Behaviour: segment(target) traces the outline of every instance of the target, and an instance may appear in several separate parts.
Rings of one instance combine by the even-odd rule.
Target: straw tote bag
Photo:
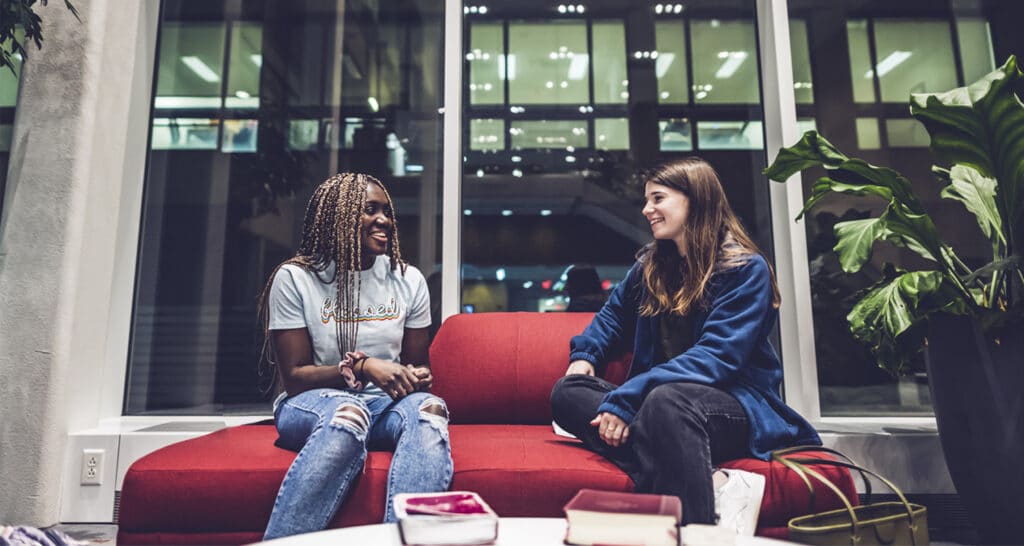
[[[831,449],[817,446],[800,446],[775,451],[771,454],[773,460],[782,464],[797,474],[810,489],[812,508],[815,500],[814,488],[808,476],[812,477],[834,492],[843,503],[845,508],[793,518],[788,523],[790,541],[814,545],[830,545],[847,544],[859,546],[881,545],[910,546],[925,546],[929,544],[926,507],[908,502],[903,493],[889,480],[870,470],[858,466],[843,454]],[[832,465],[858,471],[865,484],[865,489],[869,502],[855,507],[838,487],[808,465]],[[892,490],[899,497],[899,502],[870,502],[871,484],[866,475],[874,476]],[[789,453],[815,451],[831,454],[844,460],[809,457],[786,457]]]

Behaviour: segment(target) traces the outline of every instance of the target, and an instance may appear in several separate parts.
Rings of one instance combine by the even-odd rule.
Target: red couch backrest
[[[430,356],[434,379],[433,392],[443,398],[449,407],[452,424],[545,424],[551,422],[549,397],[553,384],[564,374],[568,364],[569,338],[582,332],[593,317],[593,313],[521,313],[502,313],[461,314],[450,317],[440,328],[430,348]],[[610,363],[603,377],[615,383],[623,381],[628,367],[628,359],[624,358]]]

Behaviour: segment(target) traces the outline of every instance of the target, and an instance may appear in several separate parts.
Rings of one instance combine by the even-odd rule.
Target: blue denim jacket
[[[571,339],[570,360],[585,360],[602,367],[609,357],[623,352],[632,340],[633,360],[629,375],[624,383],[605,397],[597,411],[613,413],[628,423],[632,421],[647,394],[661,384],[684,381],[713,386],[732,394],[743,407],[750,421],[750,451],[757,458],[768,459],[772,450],[792,445],[820,445],[820,437],[808,422],[782,401],[778,393],[782,377],[781,363],[767,338],[779,314],[772,306],[772,288],[769,268],[763,256],[753,254],[745,264],[715,273],[708,286],[709,307],[693,311],[695,345],[664,363],[654,362],[658,331],[658,317],[639,317],[638,310],[643,288],[642,266],[635,264],[582,334]]]

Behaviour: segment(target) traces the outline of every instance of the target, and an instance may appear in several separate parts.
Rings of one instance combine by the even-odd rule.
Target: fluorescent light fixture
[[[587,76],[587,72],[589,57],[585,54],[580,54],[573,56],[568,71],[568,78],[571,80],[582,80]]]
[[[550,216],[552,213],[552,211],[548,209],[544,209],[540,211],[540,215],[543,216]]]
[[[466,216],[471,216],[473,213],[474,212],[470,209],[464,209],[463,214]]]
[[[423,165],[413,164],[410,164],[406,165],[406,171],[411,173],[414,172],[418,173],[424,171],[424,167]]]
[[[241,99],[247,99],[251,97],[251,94],[243,90],[239,90],[235,92],[235,96]]]
[[[498,268],[495,273],[495,277],[497,281],[503,281],[506,277],[506,270],[503,268]]]
[[[525,281],[522,286],[524,289],[528,289],[532,287],[533,286],[533,282],[531,281]]]
[[[501,211],[501,215],[507,217],[512,215],[513,213],[513,211],[508,209],[505,209]]]
[[[523,172],[521,169],[515,168],[517,169],[513,169],[512,173],[514,177],[520,178],[523,176]]]
[[[516,54],[509,54],[507,57],[507,71],[506,68],[506,55],[500,55],[497,57],[498,65],[499,79],[504,80],[506,79],[506,71],[508,80],[515,80],[516,76]]]
[[[912,54],[911,52],[898,50],[893,52],[877,64],[876,68],[879,77],[883,76],[908,59]],[[874,70],[869,70],[865,73],[864,77],[868,79],[872,78],[874,74]]]
[[[749,54],[743,51],[730,52],[730,53],[714,76],[719,79],[725,79],[730,77],[735,74],[735,73],[742,64]]]
[[[374,97],[368,97],[367,101],[372,111],[375,112],[379,111],[379,104],[376,98]]]
[[[183,56],[181,58],[182,62],[198,76],[205,81],[212,83],[221,81],[219,75],[212,70],[209,66],[196,56]]]
[[[675,55],[674,53],[662,53],[657,57],[655,66],[656,70],[656,76],[659,80],[666,74],[674,59]]]
[[[262,67],[262,55],[260,54],[251,54],[249,57],[251,61],[252,62],[258,67]]]
[[[222,106],[220,97],[199,97],[177,96],[159,96],[155,98],[155,108],[160,109],[218,108]]]

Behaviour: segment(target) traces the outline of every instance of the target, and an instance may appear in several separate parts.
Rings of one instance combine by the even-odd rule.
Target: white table
[[[346,545],[402,546],[397,524],[377,524],[334,529],[294,536],[259,543],[266,546],[306,546],[327,544]],[[498,546],[564,546],[566,523],[563,518],[500,518],[498,539],[494,544]],[[745,537],[735,537],[735,546],[789,546],[795,543],[760,537]]]

